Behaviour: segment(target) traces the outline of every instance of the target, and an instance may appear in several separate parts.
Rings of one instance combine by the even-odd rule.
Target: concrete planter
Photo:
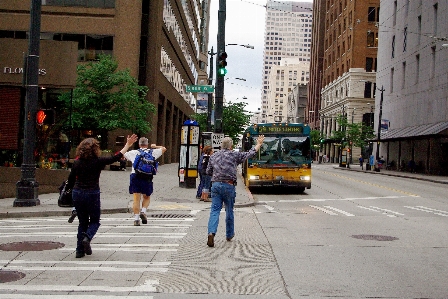
[[[36,180],[39,184],[39,194],[54,193],[58,193],[58,188],[63,181],[67,180],[70,170],[62,169],[44,169],[36,168]],[[0,167],[0,198],[12,198],[16,197],[16,183],[20,180],[21,176],[21,167]]]

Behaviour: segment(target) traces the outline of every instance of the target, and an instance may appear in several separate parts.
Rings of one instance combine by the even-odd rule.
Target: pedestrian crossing
[[[92,242],[93,255],[79,259],[75,258],[77,228],[76,221],[72,224],[67,223],[67,217],[50,217],[11,219],[0,219],[0,245],[31,242],[56,242],[63,243],[64,247],[40,251],[1,251],[0,270],[3,274],[19,272],[25,274],[24,278],[4,284],[0,284],[0,299],[25,299],[38,298],[59,299],[66,298],[67,293],[73,293],[70,298],[128,299],[143,295],[147,298],[154,298],[147,293],[157,292],[158,280],[151,278],[153,273],[168,273],[171,263],[168,257],[178,251],[181,241],[191,228],[198,211],[191,211],[191,217],[179,218],[148,218],[148,224],[134,228],[132,218],[115,216],[101,218],[101,227]]]
[[[394,206],[394,209],[373,205],[362,205],[350,202],[348,203],[344,203],[342,208],[336,205],[320,204],[308,204],[302,210],[308,207],[312,209],[307,211],[309,215],[313,210],[324,215],[335,216],[355,217],[356,216],[381,215],[392,218],[401,217],[408,215],[410,211],[417,211],[432,214],[437,216],[448,217],[448,211],[424,206]],[[273,206],[278,203],[299,203],[313,202],[313,200],[296,201],[294,200],[289,201],[283,200],[277,201],[268,201],[260,202],[259,209],[264,208],[266,213],[279,213],[282,209],[279,205],[277,209]],[[336,200],[333,202],[344,202],[344,200]],[[262,213],[260,210],[255,213]]]

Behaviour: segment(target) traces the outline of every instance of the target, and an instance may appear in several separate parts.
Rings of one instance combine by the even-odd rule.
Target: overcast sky
[[[262,71],[263,61],[263,48],[265,21],[265,0],[226,0],[226,21],[225,40],[226,44],[231,44],[252,45],[255,49],[250,49],[240,46],[226,46],[226,51],[228,55],[227,62],[227,71],[224,90],[225,97],[227,102],[239,102],[243,101],[247,103],[246,109],[252,112],[256,112],[261,106]],[[210,19],[210,30],[209,51],[213,45],[214,52],[216,52],[218,19],[219,0],[211,0]],[[303,0],[295,2],[312,2],[312,0]],[[247,81],[238,80],[234,78],[243,78]],[[242,97],[248,97],[244,101]]]

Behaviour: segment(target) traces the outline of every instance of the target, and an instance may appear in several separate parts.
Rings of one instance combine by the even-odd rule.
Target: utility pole
[[[26,78],[25,85],[26,90],[25,105],[24,133],[23,162],[21,166],[21,180],[16,185],[16,198],[13,203],[13,207],[35,206],[40,204],[38,197],[38,183],[35,179],[35,171],[36,165],[34,159],[35,142],[36,136],[35,132],[36,128],[36,116],[38,100],[38,78],[39,58],[40,38],[41,16],[41,10],[42,0],[32,0],[30,12],[30,33],[28,54],[25,65],[25,74]]]
[[[378,161],[380,157],[379,151],[380,147],[380,142],[381,126],[382,112],[383,98],[383,94],[385,90],[382,85],[381,89],[378,90],[381,91],[380,103],[379,110],[379,115],[377,131],[377,143],[376,156],[376,160]]]
[[[213,100],[213,95],[212,93],[208,93],[208,97],[207,114],[207,131],[210,132],[211,132],[211,119]],[[210,56],[209,62],[210,66],[209,76],[209,80],[208,84],[211,85],[213,85],[213,70],[214,72],[213,63],[213,56],[217,54],[213,52],[213,46],[211,49],[208,53]]]
[[[223,108],[224,86],[224,76],[216,75],[215,98],[215,133],[222,133],[222,122]],[[226,0],[219,0],[218,23],[217,45],[218,49],[217,53],[221,53],[225,52],[225,32],[226,10]],[[217,58],[220,56],[218,54]]]

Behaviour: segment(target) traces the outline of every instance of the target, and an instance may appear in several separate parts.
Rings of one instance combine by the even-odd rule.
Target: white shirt
[[[124,155],[125,158],[133,163],[137,155],[140,153],[139,150],[133,150],[126,152]],[[151,149],[153,150],[152,153],[153,157],[157,160],[160,156],[161,157],[163,153],[161,148],[157,148],[155,149]],[[132,173],[135,173],[135,171],[133,167],[131,167],[132,169]],[[142,150],[147,151],[151,150],[147,148],[146,149],[142,149]]]

